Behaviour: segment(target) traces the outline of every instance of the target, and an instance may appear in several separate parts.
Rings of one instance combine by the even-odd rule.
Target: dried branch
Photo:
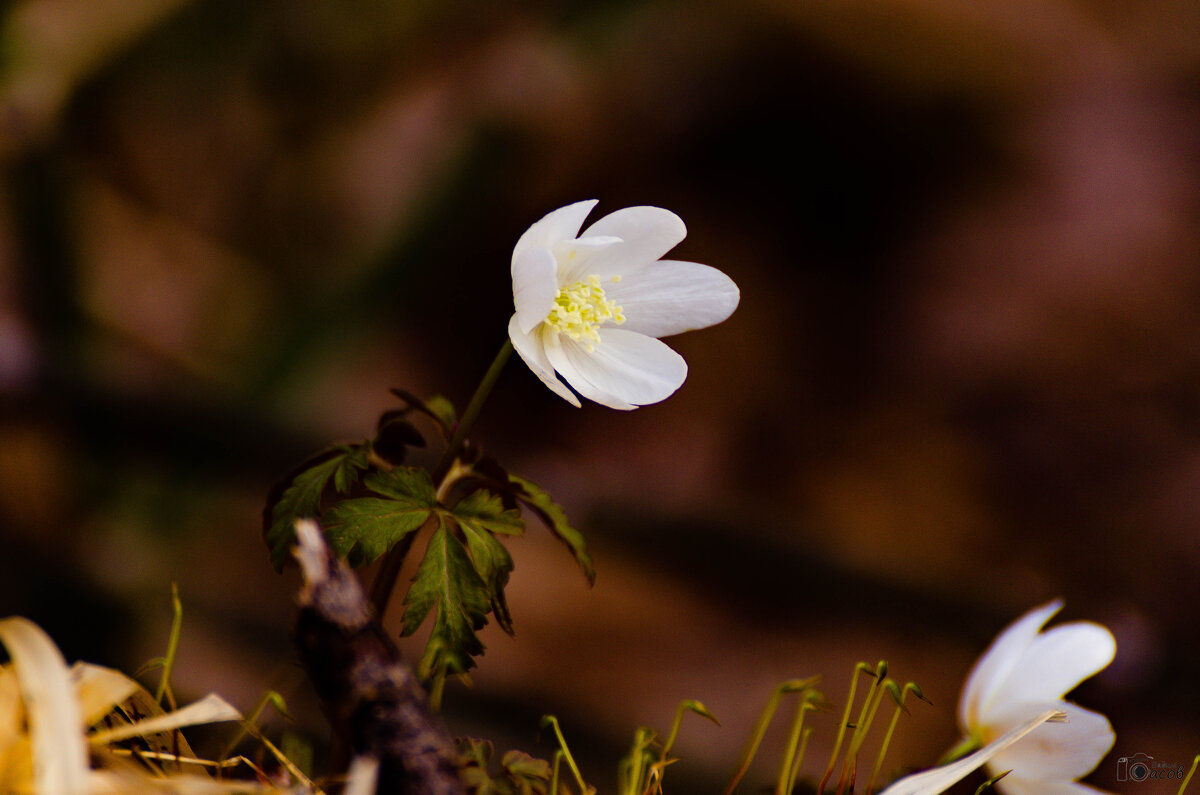
[[[346,737],[357,756],[379,761],[378,792],[418,795],[465,795],[466,790],[458,775],[457,755],[448,732],[428,708],[427,695],[373,615],[358,582],[347,566],[332,556],[316,523],[308,519],[296,522],[297,547],[294,552],[306,582],[298,598],[300,609],[294,637],[304,664],[336,732]]]

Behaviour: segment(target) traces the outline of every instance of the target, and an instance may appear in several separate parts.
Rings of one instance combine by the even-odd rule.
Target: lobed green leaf
[[[351,448],[347,454],[341,458],[333,473],[334,488],[340,494],[346,494],[358,480],[361,471],[369,467],[367,447],[363,445],[358,445]]]
[[[486,616],[491,606],[487,587],[477,572],[463,544],[442,521],[431,538],[404,601],[405,609],[402,619],[402,636],[411,635],[423,624],[430,612],[436,610],[436,617],[425,656],[439,655],[444,665],[425,658],[421,663],[421,669],[463,672],[474,666],[473,657],[482,653],[484,648],[475,633],[486,623]]]
[[[501,498],[484,489],[477,489],[455,504],[451,512],[460,525],[469,525],[494,534],[511,535],[521,535],[524,531],[524,522],[519,511],[514,509],[505,509]]]
[[[297,519],[318,517],[322,497],[332,477],[339,493],[347,491],[356,479],[358,470],[366,467],[366,452],[361,445],[339,445],[323,452],[303,463],[284,479],[268,498],[268,503],[264,513],[267,518],[264,537],[270,551],[272,563],[278,572],[290,557],[290,550],[294,541],[294,524]]]
[[[507,603],[504,590],[514,567],[514,563],[507,549],[489,532],[481,526],[460,520],[459,526],[463,533],[476,571],[487,588],[488,596],[492,611],[500,627],[508,634],[513,634],[512,619]]]
[[[374,561],[407,535],[420,529],[436,507],[436,496],[427,472],[423,469],[399,467],[390,471],[373,471],[364,478],[364,486],[382,497],[364,497],[340,501],[323,515],[323,527],[330,546],[339,556],[344,557],[354,566],[366,565]]]

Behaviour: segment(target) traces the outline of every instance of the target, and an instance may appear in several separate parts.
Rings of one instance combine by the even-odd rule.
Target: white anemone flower
[[[1046,722],[1066,720],[1062,712],[1046,711],[1015,727],[994,740],[985,747],[967,756],[942,766],[907,776],[895,782],[883,791],[880,795],[939,795],[1009,747]]]
[[[620,209],[579,230],[597,201],[588,200],[557,209],[531,226],[519,239],[511,256],[515,313],[509,322],[509,335],[516,352],[550,389],[577,407],[581,404],[571,389],[590,400],[615,409],[627,410],[664,400],[680,387],[688,375],[686,361],[658,338],[709,326],[727,319],[737,306],[741,294],[732,280],[717,269],[695,263],[660,259],[686,237],[686,227],[678,215],[661,208],[645,206]]]
[[[1063,607],[1061,601],[1055,601],[1028,612],[1004,630],[980,658],[965,683],[959,705],[959,724],[967,734],[963,749],[980,749],[960,760],[897,781],[880,795],[936,795],[984,764],[992,777],[1008,773],[994,784],[1003,795],[1106,795],[1101,791],[1076,781],[1094,769],[1115,743],[1114,731],[1105,716],[1064,700],[1065,694],[1107,666],[1115,656],[1115,639],[1105,627],[1089,622],[1072,622],[1041,631],[1046,622]]]
[[[1046,622],[1062,608],[1062,601],[1055,601],[1030,611],[1003,631],[976,664],[966,682],[959,703],[959,725],[981,746],[1049,708],[1066,714],[1066,722],[1045,725],[988,760],[988,769],[995,775],[1008,770],[1013,771],[996,785],[1004,795],[1079,795],[1100,792],[1075,780],[1089,774],[1113,746],[1116,737],[1106,717],[1062,698],[1084,680],[1104,669],[1115,657],[1116,642],[1107,628],[1088,621],[1071,622],[1041,631]]]

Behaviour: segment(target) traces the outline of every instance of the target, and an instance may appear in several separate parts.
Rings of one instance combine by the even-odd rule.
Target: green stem
[[[498,378],[513,351],[511,340],[507,338],[477,388],[461,418],[456,424],[445,451],[432,473],[432,481],[440,488],[441,482],[451,470],[469,433]],[[371,604],[378,619],[382,623],[391,595],[407,554],[411,547],[416,534],[410,533],[385,555],[371,588]]]
[[[182,611],[182,606],[177,583],[171,582],[173,618],[169,634],[168,644],[160,680],[154,699],[162,706],[164,697],[169,696],[171,709],[175,707],[174,698],[170,691],[170,680],[176,658],[181,635]]]
[[[779,778],[774,795],[790,795],[799,765],[797,750],[803,736],[803,726],[805,714],[815,708],[812,703],[816,694],[810,691],[804,694],[798,703],[796,711],[788,737],[784,755],[780,767]]]
[[[594,795],[595,789],[586,784],[577,765],[570,752],[556,716],[551,715],[544,715],[541,721],[541,727],[551,726],[560,746],[559,750],[574,776],[582,795]]]
[[[432,474],[432,479],[435,484],[439,484],[449,471],[489,395],[514,349],[511,340],[507,338],[477,388],[462,416],[456,425],[450,440],[442,456]]]
[[[762,740],[783,696],[788,693],[802,693],[815,685],[815,679],[786,681],[775,688],[765,705],[742,753],[738,767],[721,795],[733,795],[738,785],[748,770]]]
[[[856,694],[859,673],[868,673],[875,677],[874,669],[864,662],[859,662],[854,669],[846,703],[839,727],[834,747],[825,772],[817,787],[817,795],[823,795],[826,786],[836,766],[836,762],[840,753],[846,729],[850,725],[849,719]]]

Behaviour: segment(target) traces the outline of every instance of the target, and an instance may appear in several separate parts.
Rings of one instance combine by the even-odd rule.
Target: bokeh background
[[[956,740],[953,703],[973,659],[1008,620],[1056,596],[1066,600],[1063,618],[1103,621],[1119,639],[1118,661],[1076,695],[1111,718],[1119,739],[1092,781],[1113,791],[1174,792],[1175,786],[1116,784],[1116,758],[1137,753],[1186,764],[1200,748],[1200,649],[1195,610],[1200,591],[1200,6],[1192,0],[1022,0],[981,4],[930,0],[629,0],[495,3],[415,0],[13,0],[0,11],[0,613],[33,617],[68,655],[133,670],[165,646],[171,581],[180,585],[186,617],[176,681],[183,696],[216,690],[247,709],[268,686],[285,691],[301,731],[319,742],[322,725],[288,645],[296,573],[274,574],[260,538],[260,510],[269,485],[299,460],[334,440],[366,438],[398,386],[464,403],[501,342],[512,304],[507,262],[518,234],[548,210],[597,197],[600,213],[639,203],[672,208],[690,227],[675,256],[721,267],[742,287],[741,309],[724,325],[671,340],[691,363],[688,383],[669,401],[628,414],[567,406],[514,360],[485,411],[476,435],[500,460],[549,489],[588,536],[600,575],[591,590],[559,545],[537,527],[510,546],[518,563],[510,593],[518,637],[492,632],[472,689],[449,688],[450,727],[549,756],[537,716],[557,713],[594,783],[612,792],[616,759],[640,723],[666,729],[678,700],[700,698],[724,724],[688,723],[667,782],[681,792],[719,791],[770,688],[785,678],[823,674],[827,696],[840,705],[855,661],[887,659],[896,678],[917,680],[931,700],[902,722],[888,768],[928,765]],[[833,737],[834,714],[817,716],[808,773],[821,768]],[[755,784],[771,776],[781,732],[769,736]]]

